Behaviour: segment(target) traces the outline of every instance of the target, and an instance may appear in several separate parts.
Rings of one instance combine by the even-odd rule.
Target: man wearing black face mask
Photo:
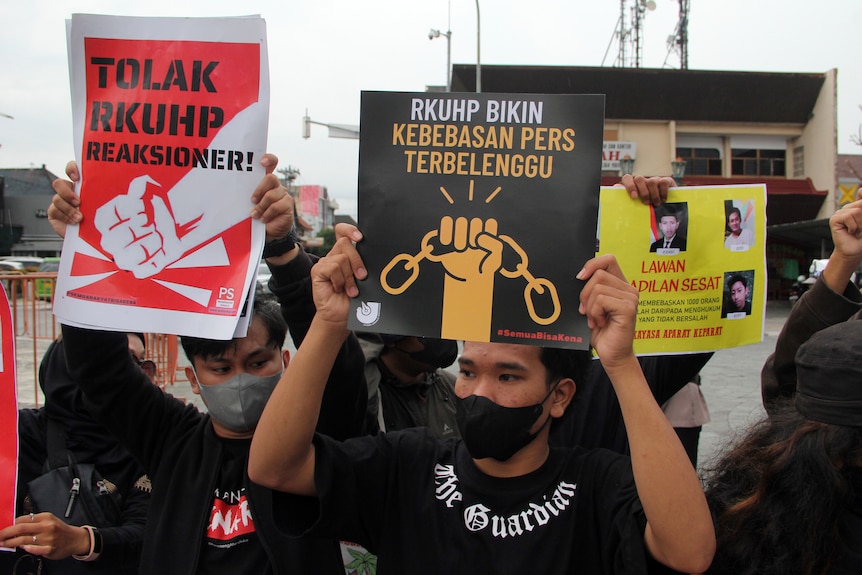
[[[600,449],[549,447],[549,421],[563,416],[591,358],[589,352],[500,343],[465,342],[455,391],[464,408],[458,419],[463,439],[440,439],[423,427],[338,442],[313,431],[328,368],[347,330],[352,298],[360,295],[357,283],[368,275],[358,254],[343,242],[311,271],[317,313],[304,342],[264,411],[251,444],[249,477],[277,491],[272,503],[279,526],[290,535],[349,538],[376,554],[379,573],[540,573],[547,575],[578,573],[646,574],[655,562],[685,573],[702,573],[709,567],[715,548],[714,528],[700,481],[674,431],[654,399],[632,349],[638,296],[610,254],[588,261],[576,277],[585,282],[578,304],[590,329],[590,339],[619,399],[631,446],[631,458]],[[300,502],[306,505],[303,512],[286,513]]]
[[[455,375],[443,369],[455,362],[458,352],[457,341],[432,338],[365,333],[357,333],[366,359],[365,375],[368,386],[368,428],[388,431],[420,426],[430,427],[439,437],[458,437],[454,396]]]

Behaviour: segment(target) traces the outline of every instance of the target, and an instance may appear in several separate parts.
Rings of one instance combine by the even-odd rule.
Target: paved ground
[[[703,428],[698,463],[706,462],[726,442],[749,423],[763,414],[760,397],[760,370],[766,358],[774,348],[776,338],[789,312],[789,304],[785,302],[769,302],[766,315],[764,340],[760,343],[732,349],[718,351],[702,372],[702,390],[709,408],[712,421]],[[33,380],[33,340],[28,338],[18,338],[18,397],[20,407],[31,407],[35,404]],[[193,394],[187,381],[181,375],[178,382],[168,391],[179,397],[183,397],[203,410],[203,405],[199,397]],[[36,343],[39,358],[49,342],[40,340]],[[43,398],[39,396],[39,405],[43,404]]]
[[[760,387],[760,371],[767,357],[774,350],[777,337],[790,311],[789,303],[777,301],[768,303],[764,329],[764,340],[760,343],[718,351],[702,371],[702,390],[710,412],[711,422],[703,426],[698,457],[700,465],[714,455],[722,445],[729,441],[749,423],[760,418],[764,413],[761,402]]]

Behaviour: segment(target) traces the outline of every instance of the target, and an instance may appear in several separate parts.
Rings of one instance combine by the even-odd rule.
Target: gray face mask
[[[199,384],[200,393],[206,404],[209,412],[212,417],[229,430],[236,432],[245,432],[253,430],[257,424],[267,401],[282,375],[283,370],[269,376],[256,376],[243,372],[219,384],[207,385]]]

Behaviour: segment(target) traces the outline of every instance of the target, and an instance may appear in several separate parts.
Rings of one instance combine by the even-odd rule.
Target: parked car
[[[39,267],[45,258],[34,256],[3,256],[0,260],[4,262],[16,262],[22,264],[24,271],[29,272],[33,272],[38,271]]]
[[[817,278],[821,275],[829,263],[829,259],[813,259],[809,267],[809,276],[805,283],[811,284],[815,283]],[[850,281],[855,284],[856,282],[857,274],[854,272],[851,276]]]
[[[34,285],[35,296],[37,299],[49,301],[52,299],[54,286],[57,279],[44,279],[40,278],[35,280]],[[48,257],[44,258],[37,271],[39,273],[57,272],[59,269],[60,257]]]
[[[14,261],[8,261],[0,260],[0,273],[7,276],[12,275],[24,275],[26,272],[22,263]],[[21,284],[15,280],[5,279],[2,282],[3,288],[6,292],[9,298],[12,294],[11,290],[14,285],[18,286],[16,288],[17,295],[21,295]]]
[[[271,273],[266,263],[262,261],[259,265],[257,275],[257,282],[265,291],[269,291],[268,282],[271,276]]]
[[[24,265],[20,262],[16,261],[4,260],[0,260],[0,273],[23,273],[26,271]]]

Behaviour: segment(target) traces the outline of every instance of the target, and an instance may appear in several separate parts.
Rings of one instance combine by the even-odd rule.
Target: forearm
[[[857,288],[845,282],[839,289],[832,289],[825,280],[821,278],[807,291],[794,306],[777,339],[774,353],[767,360],[761,372],[762,399],[765,407],[770,409],[774,401],[780,397],[791,397],[795,391],[796,379],[795,354],[800,345],[806,341],[815,333],[825,328],[847,320],[862,309],[862,298]]]
[[[304,340],[269,399],[255,432],[251,447],[248,467],[249,477],[256,483],[274,489],[297,494],[314,495],[314,452],[312,441],[328,376],[338,354],[341,344],[350,332],[343,326],[316,319],[312,322]]]
[[[317,431],[334,439],[343,440],[368,433],[365,423],[368,400],[368,391],[365,378],[365,357],[356,336],[351,333],[342,344],[328,377],[317,425]]]
[[[295,251],[288,252],[284,257],[291,256],[286,262],[279,258],[277,264],[273,258],[266,260],[272,275],[269,284],[269,288],[279,301],[283,316],[290,327],[292,337],[297,329],[300,335],[304,336],[310,322],[316,311],[311,290],[310,271],[316,260],[309,254],[295,247]],[[300,342],[295,341],[298,348]]]
[[[99,559],[99,565],[108,565],[119,568],[133,568],[137,566],[140,560],[146,523],[146,517],[150,500],[150,493],[134,486],[127,491],[123,501],[122,522],[119,526],[100,529],[103,540],[103,549]]]
[[[839,253],[836,251],[830,256],[828,264],[822,273],[822,277],[830,289],[836,292],[841,293],[844,289],[859,265],[859,258],[851,258]]]
[[[200,417],[192,406],[187,406],[165,394],[153,384],[132,359],[128,349],[128,339],[124,333],[92,330],[62,325],[66,362],[72,378],[84,392],[85,406],[97,421],[107,427],[124,447],[143,465],[147,472],[154,475],[163,459],[165,441],[182,421],[189,426],[197,425]]]
[[[714,552],[715,539],[712,521],[700,481],[673,429],[652,396],[636,358],[632,355],[629,360],[607,371],[618,397],[630,444],[632,467],[638,493],[647,519],[646,544],[655,558],[667,565],[684,572],[700,572],[708,566]]]

